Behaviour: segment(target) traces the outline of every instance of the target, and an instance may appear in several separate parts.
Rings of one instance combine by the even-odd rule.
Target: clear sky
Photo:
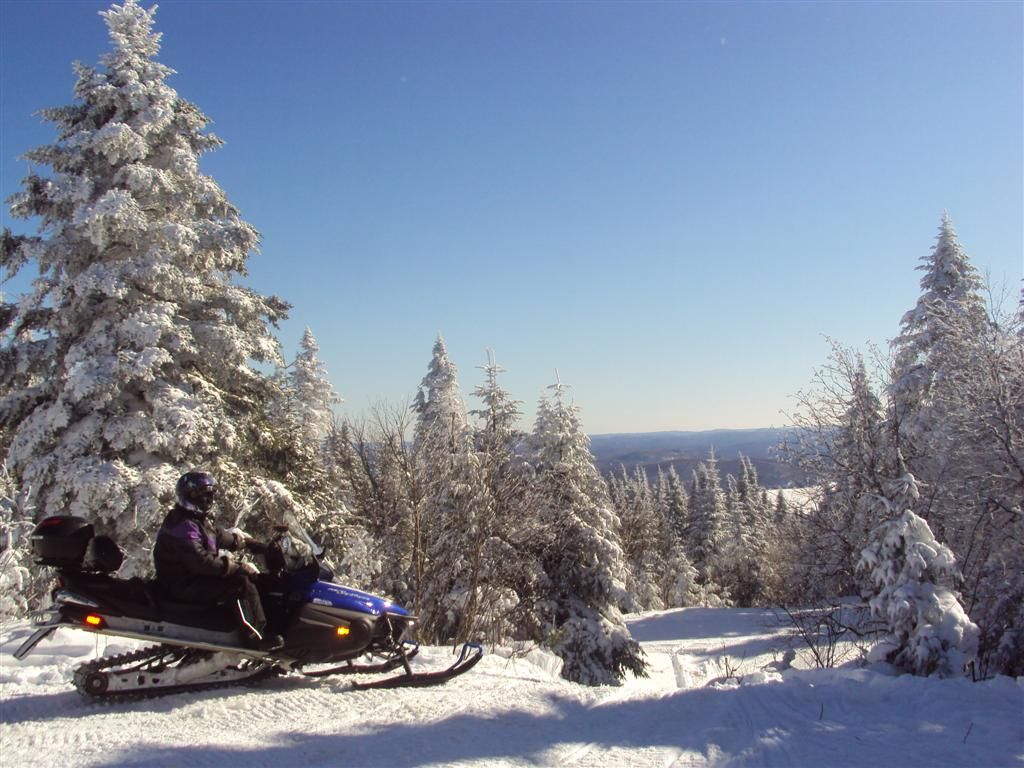
[[[558,2],[209,2],[164,0],[155,19],[164,41],[159,60],[178,71],[169,83],[206,113],[226,145],[202,163],[263,238],[262,250],[250,259],[250,284],[295,305],[279,335],[289,358],[308,324],[349,416],[411,397],[425,372],[436,334],[444,334],[469,404],[489,347],[508,371],[501,380],[532,420],[536,401],[559,369],[591,433],[780,426],[828,352],[825,334],[851,346],[887,342],[918,295],[918,259],[929,252],[945,209],[978,270],[1017,292],[1024,269],[1024,2]],[[109,2],[0,1],[0,195],[9,197],[30,168],[19,156],[55,136],[34,112],[72,102],[72,60],[93,64],[110,48],[99,12]],[[3,225],[25,231],[4,209]]]

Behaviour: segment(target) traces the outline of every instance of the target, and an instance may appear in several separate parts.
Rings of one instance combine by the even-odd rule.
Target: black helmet
[[[216,481],[210,473],[199,471],[191,471],[181,476],[177,482],[176,487],[177,502],[183,507],[192,511],[203,512],[208,512],[212,506],[216,491]]]

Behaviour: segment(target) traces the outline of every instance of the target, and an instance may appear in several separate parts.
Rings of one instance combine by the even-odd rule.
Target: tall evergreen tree
[[[764,490],[759,487],[756,469],[749,458],[740,455],[740,476],[733,482],[733,476],[729,476],[728,488],[735,491],[728,494],[730,533],[724,546],[723,560],[726,573],[725,584],[737,605],[751,606],[760,604],[764,598],[769,567],[768,554],[772,532],[767,522],[767,510],[762,498]]]
[[[632,476],[626,476],[624,467],[622,477],[618,481],[619,499],[615,506],[620,522],[620,537],[627,565],[626,588],[632,600],[627,606],[630,610],[656,610],[664,608],[661,584],[666,572],[665,549],[672,541],[672,535],[666,520],[656,505],[649,480],[643,467],[636,467]]]
[[[278,344],[268,328],[286,315],[287,305],[236,283],[258,241],[258,233],[242,219],[215,181],[199,172],[198,157],[222,143],[205,129],[208,119],[164,82],[172,71],[156,61],[160,36],[152,32],[153,11],[130,0],[103,13],[114,48],[96,68],[77,65],[76,104],[42,112],[58,131],[57,143],[32,150],[26,157],[36,165],[53,169],[49,178],[31,173],[11,202],[14,217],[41,219],[39,236],[3,235],[0,259],[8,277],[32,260],[39,268],[31,290],[8,310],[0,375],[0,422],[10,438],[6,458],[21,487],[30,491],[38,514],[81,514],[120,536],[137,571],[149,560],[145,532],[155,530],[181,471],[199,466],[216,472],[228,493],[244,488],[246,433],[266,394],[267,380],[252,363],[279,363]]]
[[[624,560],[617,533],[618,521],[613,513],[605,482],[596,469],[576,408],[565,401],[565,386],[559,382],[551,387],[552,394],[540,401],[530,454],[536,471],[536,501],[539,521],[545,532],[538,554],[545,578],[539,612],[547,624],[546,641],[564,661],[562,675],[570,680],[590,684],[619,684],[627,671],[644,675],[645,664],[639,644],[631,637],[617,606],[623,590]]]
[[[449,357],[444,339],[439,335],[435,342],[427,373],[422,380],[412,407],[416,417],[414,436],[414,447],[417,452],[426,452],[428,461],[440,459],[442,464],[448,460],[444,456],[453,452],[460,442],[466,439],[468,432],[465,409],[458,384],[456,367]]]
[[[690,517],[691,525],[688,538],[691,559],[703,584],[721,584],[721,558],[726,538],[726,497],[722,488],[717,459],[712,449],[707,460],[701,462],[694,471],[693,487],[690,496]]]
[[[1014,319],[987,315],[981,281],[957,240],[946,217],[936,247],[922,266],[925,272],[917,305],[904,319],[900,336],[894,341],[895,367],[892,389],[894,405],[892,431],[899,436],[911,472],[921,480],[923,498],[918,507],[933,533],[952,548],[964,573],[964,603],[981,628],[981,660],[984,670],[1015,674],[1024,669],[1024,578],[1020,577],[1024,563],[1024,516],[1020,513],[1024,502],[1024,361],[1024,339],[1014,329]]]
[[[960,327],[975,335],[983,333],[988,323],[984,300],[981,293],[984,284],[960,244],[948,215],[944,214],[935,246],[918,267],[924,274],[920,283],[921,293],[915,306],[903,316],[899,335],[892,342],[894,357],[894,372],[891,389],[901,451],[912,462],[920,450],[918,444],[935,419],[940,418],[931,409],[931,394],[933,383],[947,371],[956,367],[958,362],[946,342],[949,326]]]
[[[325,366],[319,357],[319,346],[310,328],[306,327],[299,343],[299,348],[293,363],[288,372],[288,382],[291,399],[291,409],[304,441],[319,448],[334,425],[333,407],[342,401],[329,380]]]
[[[659,470],[658,481],[658,498],[662,506],[662,514],[668,521],[675,540],[684,541],[689,527],[689,499],[683,482],[676,471],[675,466],[670,464],[668,470],[663,472]]]
[[[464,633],[492,638],[513,636],[516,632],[517,616],[528,608],[519,597],[535,592],[536,571],[528,555],[537,533],[530,503],[529,468],[519,450],[526,436],[518,427],[522,403],[512,398],[497,379],[505,369],[496,362],[493,352],[488,349],[488,363],[480,367],[485,373],[485,382],[474,389],[473,394],[482,401],[482,407],[471,412],[480,422],[475,438],[491,514],[478,516],[478,525],[467,535],[469,596],[464,623]]]
[[[486,490],[482,463],[476,452],[457,381],[456,368],[448,356],[444,339],[439,336],[434,345],[432,358],[413,407],[417,416],[413,446],[423,495],[419,512],[419,529],[421,533],[422,582],[421,629],[425,639],[448,640],[467,632],[471,621],[467,621],[465,611],[470,600],[469,583],[473,581],[471,551],[467,538],[480,529],[480,519],[489,519],[494,511]]]

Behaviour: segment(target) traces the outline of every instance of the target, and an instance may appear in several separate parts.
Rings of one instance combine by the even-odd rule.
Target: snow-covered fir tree
[[[620,539],[627,565],[626,590],[631,599],[624,607],[630,611],[664,609],[661,582],[666,575],[665,548],[671,545],[673,538],[668,523],[656,505],[653,491],[645,470],[638,466],[630,477],[623,467],[621,477],[613,477],[610,486],[612,501],[620,522]]]
[[[727,510],[725,494],[722,488],[717,458],[712,450],[706,460],[699,463],[693,474],[692,488],[690,494],[690,527],[687,538],[691,560],[698,571],[702,584],[720,585],[720,575],[721,557],[725,543]]]
[[[762,605],[769,571],[768,555],[771,532],[768,524],[766,507],[763,500],[763,490],[759,485],[756,468],[748,457],[740,455],[740,476],[734,479],[731,475],[727,478],[727,516],[729,533],[723,545],[722,567],[724,585],[738,606]]]
[[[967,616],[954,589],[954,583],[960,576],[952,550],[935,540],[927,523],[911,511],[910,506],[919,496],[916,480],[909,472],[905,473],[887,485],[887,493],[875,500],[891,517],[873,532],[871,541],[862,554],[860,566],[869,571],[876,590],[870,602],[872,614],[886,622],[888,634],[872,648],[870,659],[891,662],[897,669],[919,675],[955,676],[964,674],[976,655],[979,629]]]
[[[526,436],[517,426],[521,415],[521,402],[512,398],[499,382],[499,376],[506,370],[497,363],[493,351],[487,350],[488,362],[480,367],[485,373],[485,382],[474,389],[473,394],[483,405],[470,413],[480,421],[475,433],[475,443],[481,463],[491,514],[478,516],[476,529],[468,533],[467,542],[470,568],[468,573],[469,603],[466,610],[467,628],[473,625],[475,634],[492,639],[515,636],[519,622],[516,618],[525,608],[518,595],[533,593],[536,574],[528,555],[537,532],[530,510],[530,469],[519,450]]]
[[[989,323],[982,293],[983,283],[960,244],[948,215],[944,214],[935,246],[918,267],[924,274],[920,282],[921,293],[915,306],[902,317],[900,334],[891,342],[894,355],[894,371],[891,387],[895,417],[903,453],[911,462],[918,454],[918,444],[933,422],[942,416],[931,409],[931,391],[934,381],[959,363],[945,342],[950,326],[959,327],[972,334],[982,334]]]
[[[685,487],[671,464],[667,472],[659,468],[657,479],[651,486],[645,471],[638,466],[630,476],[623,467],[620,475],[613,475],[609,480],[609,490],[615,510],[620,519],[621,538],[627,562],[627,588],[630,599],[623,604],[631,610],[645,610],[719,603],[717,595],[700,587],[697,572],[686,553],[687,496]]]
[[[685,539],[689,526],[689,498],[684,484],[677,472],[674,465],[670,464],[668,470],[658,472],[656,498],[664,518],[668,521],[674,537],[681,542]]]
[[[333,565],[339,563],[348,538],[353,535],[349,529],[347,498],[338,485],[338,475],[331,463],[340,458],[327,453],[326,437],[334,430],[333,405],[341,402],[329,381],[325,367],[318,357],[318,346],[308,327],[302,337],[294,363],[286,368],[279,367],[272,376],[273,388],[264,405],[261,419],[251,441],[251,453],[256,464],[287,485],[295,501],[303,509],[301,521],[324,549],[325,559]],[[341,446],[336,442],[333,447],[339,451]]]
[[[828,363],[815,374],[815,391],[801,395],[804,410],[793,418],[800,430],[797,442],[786,447],[790,457],[806,475],[818,481],[818,503],[808,513],[779,520],[788,541],[782,544],[792,563],[791,592],[779,596],[786,603],[815,602],[858,594],[869,585],[864,574],[857,571],[856,564],[872,530],[880,523],[874,499],[883,492],[882,479],[893,475],[895,449],[875,380],[869,372],[863,355],[833,343]]]
[[[419,526],[422,558],[421,607],[422,622],[420,628],[425,639],[446,641],[466,632],[470,622],[465,610],[477,600],[469,593],[469,584],[474,581],[471,538],[480,530],[480,520],[493,517],[493,504],[486,487],[482,462],[476,451],[457,380],[457,369],[448,356],[444,339],[438,336],[428,370],[421,383],[413,408],[416,414],[413,449],[423,495],[419,510]]]
[[[310,328],[306,327],[299,343],[299,348],[293,363],[288,370],[287,378],[291,405],[295,420],[304,440],[314,446],[320,447],[334,424],[334,406],[340,404],[342,400],[330,382],[324,363],[319,358],[319,346]]]
[[[0,259],[8,277],[31,261],[39,268],[31,289],[6,314],[0,382],[0,421],[9,437],[6,462],[40,514],[81,514],[117,536],[129,551],[129,573],[148,565],[148,534],[156,530],[180,472],[198,467],[215,471],[229,499],[247,490],[246,434],[261,407],[269,384],[253,363],[280,363],[278,345],[269,327],[285,316],[287,305],[236,283],[259,239],[213,179],[199,172],[199,155],[221,145],[205,128],[209,120],[165,82],[172,71],[156,61],[160,37],[152,32],[153,12],[130,0],[103,13],[114,48],[96,68],[77,65],[76,104],[42,112],[57,129],[57,141],[25,155],[35,165],[53,170],[49,177],[31,173],[11,201],[12,216],[40,221],[38,236],[3,235]]]
[[[1003,315],[995,302],[990,316],[986,309],[982,283],[945,216],[937,244],[921,267],[925,272],[917,305],[908,313],[893,347],[896,358],[892,384],[893,418],[890,430],[899,436],[909,469],[920,479],[925,500],[919,508],[935,535],[951,547],[965,576],[965,603],[981,630],[980,660],[982,674],[1024,672],[1024,570],[1024,462],[1020,458],[1024,451],[1024,338],[1019,334],[1013,314]]]
[[[469,432],[464,405],[457,380],[457,368],[448,356],[445,340],[439,335],[434,344],[428,369],[419,386],[412,408],[416,416],[414,439],[415,450],[426,453],[425,458],[440,461],[442,465],[447,463],[447,457]]]
[[[562,673],[566,679],[588,684],[618,684],[627,672],[643,675],[645,664],[639,644],[631,637],[618,608],[623,589],[624,559],[617,533],[618,522],[612,510],[606,484],[596,468],[575,407],[564,400],[566,387],[559,382],[551,387],[551,395],[541,399],[531,443],[531,458],[536,472],[535,487],[538,520],[545,534],[537,555],[545,578],[537,610],[547,629],[542,630],[545,641],[564,661]]]

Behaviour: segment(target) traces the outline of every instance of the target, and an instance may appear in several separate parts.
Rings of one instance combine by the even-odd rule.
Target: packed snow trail
[[[4,766],[248,766],[596,766],[683,767],[692,766],[928,766],[1024,767],[1024,684],[1006,677],[983,683],[887,676],[866,670],[778,670],[783,648],[770,611],[686,609],[630,618],[631,630],[646,650],[651,675],[616,688],[587,688],[558,679],[550,656],[538,652],[517,660],[490,653],[471,673],[439,688],[353,691],[345,680],[289,678],[268,680],[259,686],[170,696],[124,704],[96,704],[83,701],[67,683],[73,666],[98,653],[115,652],[121,645],[65,630],[21,664],[9,656],[29,629],[24,624],[6,625],[0,635],[0,763]],[[426,647],[414,667],[427,670],[449,664],[448,649]]]

